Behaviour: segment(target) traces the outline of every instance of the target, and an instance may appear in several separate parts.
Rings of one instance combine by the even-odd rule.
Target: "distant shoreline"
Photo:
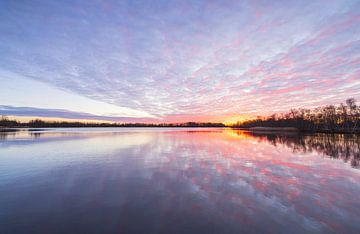
[[[0,126],[0,133],[7,133],[21,131],[39,131],[52,129],[67,128],[227,128],[237,130],[242,130],[251,132],[255,133],[272,134],[281,134],[288,133],[292,134],[313,133],[338,134],[353,134],[360,135],[359,129],[354,132],[346,130],[319,130],[315,131],[305,130],[300,130],[294,127],[264,127],[260,126],[248,128],[243,127],[221,126],[181,126],[177,125],[171,126],[153,125],[155,126],[146,125],[142,126],[138,125],[129,125],[131,126],[123,125],[118,126],[67,126],[45,127],[33,127],[27,126],[15,127],[6,127]]]
[[[194,122],[172,123],[103,123],[99,122],[99,123],[78,122],[58,121],[45,121],[38,119],[32,120],[28,122],[20,122],[16,120],[11,120],[6,117],[2,117],[0,120],[0,129],[3,128],[72,128],[77,127],[81,128],[88,127],[95,127],[93,128],[102,127],[226,127],[224,123],[204,122]]]
[[[128,126],[122,125],[124,126],[68,126],[48,127],[32,127],[28,126],[14,127],[4,127],[0,126],[0,132],[14,132],[22,130],[39,131],[41,131],[41,129],[49,129],[68,128],[231,128],[227,126],[150,126],[146,125],[142,126]]]

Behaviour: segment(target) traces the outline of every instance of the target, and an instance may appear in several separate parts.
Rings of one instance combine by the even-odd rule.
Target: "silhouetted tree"
[[[100,123],[68,122],[64,121],[60,122],[56,121],[51,122],[49,121],[45,121],[38,119],[32,120],[27,123],[21,123],[14,120],[10,120],[5,116],[3,116],[0,121],[0,127],[19,127],[42,128],[55,128],[60,127],[64,128],[71,127],[225,127],[224,123],[214,123],[208,122],[204,123],[198,122],[176,123],[161,123],[157,124],[151,123]]]
[[[300,131],[321,132],[360,132],[359,126],[360,112],[360,108],[356,105],[356,101],[353,97],[346,100],[346,105],[341,103],[339,106],[330,105],[313,109],[291,109],[289,112],[280,114],[273,114],[268,117],[257,117],[256,119],[237,123],[234,127],[250,128],[259,126],[264,127],[297,127]]]

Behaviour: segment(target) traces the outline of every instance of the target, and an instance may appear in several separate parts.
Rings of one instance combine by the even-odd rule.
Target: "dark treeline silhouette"
[[[274,114],[267,117],[259,117],[256,119],[250,120],[243,122],[238,122],[234,127],[242,128],[263,127],[293,127],[298,129],[299,131],[308,132],[353,133],[360,133],[360,106],[357,106],[354,98],[346,99],[346,104],[341,103],[339,106],[330,105],[313,109],[292,109],[286,113]]]
[[[328,157],[337,159],[341,159],[348,163],[350,163],[352,167],[356,168],[360,168],[360,135],[356,134],[326,134],[322,133],[306,134],[270,134],[251,132],[247,132],[252,136],[256,137],[263,141],[267,141],[275,145],[284,145],[289,148],[291,148],[293,152],[306,153],[317,152],[317,153]]]
[[[62,127],[60,128],[75,127],[225,127],[225,125],[221,123],[207,123],[197,122],[175,123],[162,123],[158,124],[150,123],[94,123],[78,122],[56,121],[45,121],[38,119],[32,120],[26,123],[8,119],[5,115],[0,120],[0,128],[55,128]]]

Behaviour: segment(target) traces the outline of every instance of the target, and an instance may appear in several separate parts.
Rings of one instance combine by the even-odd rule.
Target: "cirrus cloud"
[[[143,111],[160,119],[171,119],[175,116],[184,116],[185,121],[198,116],[228,116],[238,114],[261,114],[286,110],[293,107],[308,107],[339,102],[349,97],[360,98],[360,4],[356,1],[271,1],[196,1],[154,1],[91,2],[83,1],[75,3],[42,1],[38,2],[4,2],[0,12],[0,69],[17,73],[28,79],[39,81],[85,97],[114,105]],[[13,103],[0,103],[8,105]]]

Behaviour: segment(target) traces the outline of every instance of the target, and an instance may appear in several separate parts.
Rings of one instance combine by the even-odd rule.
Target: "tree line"
[[[303,132],[315,132],[360,133],[360,106],[357,105],[355,98],[348,98],[346,102],[336,106],[334,105],[329,105],[312,109],[298,108],[300,109],[292,109],[285,113],[276,113],[266,117],[259,116],[255,119],[237,123],[232,127],[241,128],[264,127],[294,127]]]
[[[91,123],[83,122],[75,121],[77,122],[63,121],[46,121],[39,119],[32,120],[28,122],[20,122],[16,120],[12,120],[5,116],[2,116],[0,120],[0,127],[5,128],[57,128],[62,127],[60,128],[79,127],[225,127],[224,123],[197,122],[175,123],[161,123],[157,124],[153,123]]]

